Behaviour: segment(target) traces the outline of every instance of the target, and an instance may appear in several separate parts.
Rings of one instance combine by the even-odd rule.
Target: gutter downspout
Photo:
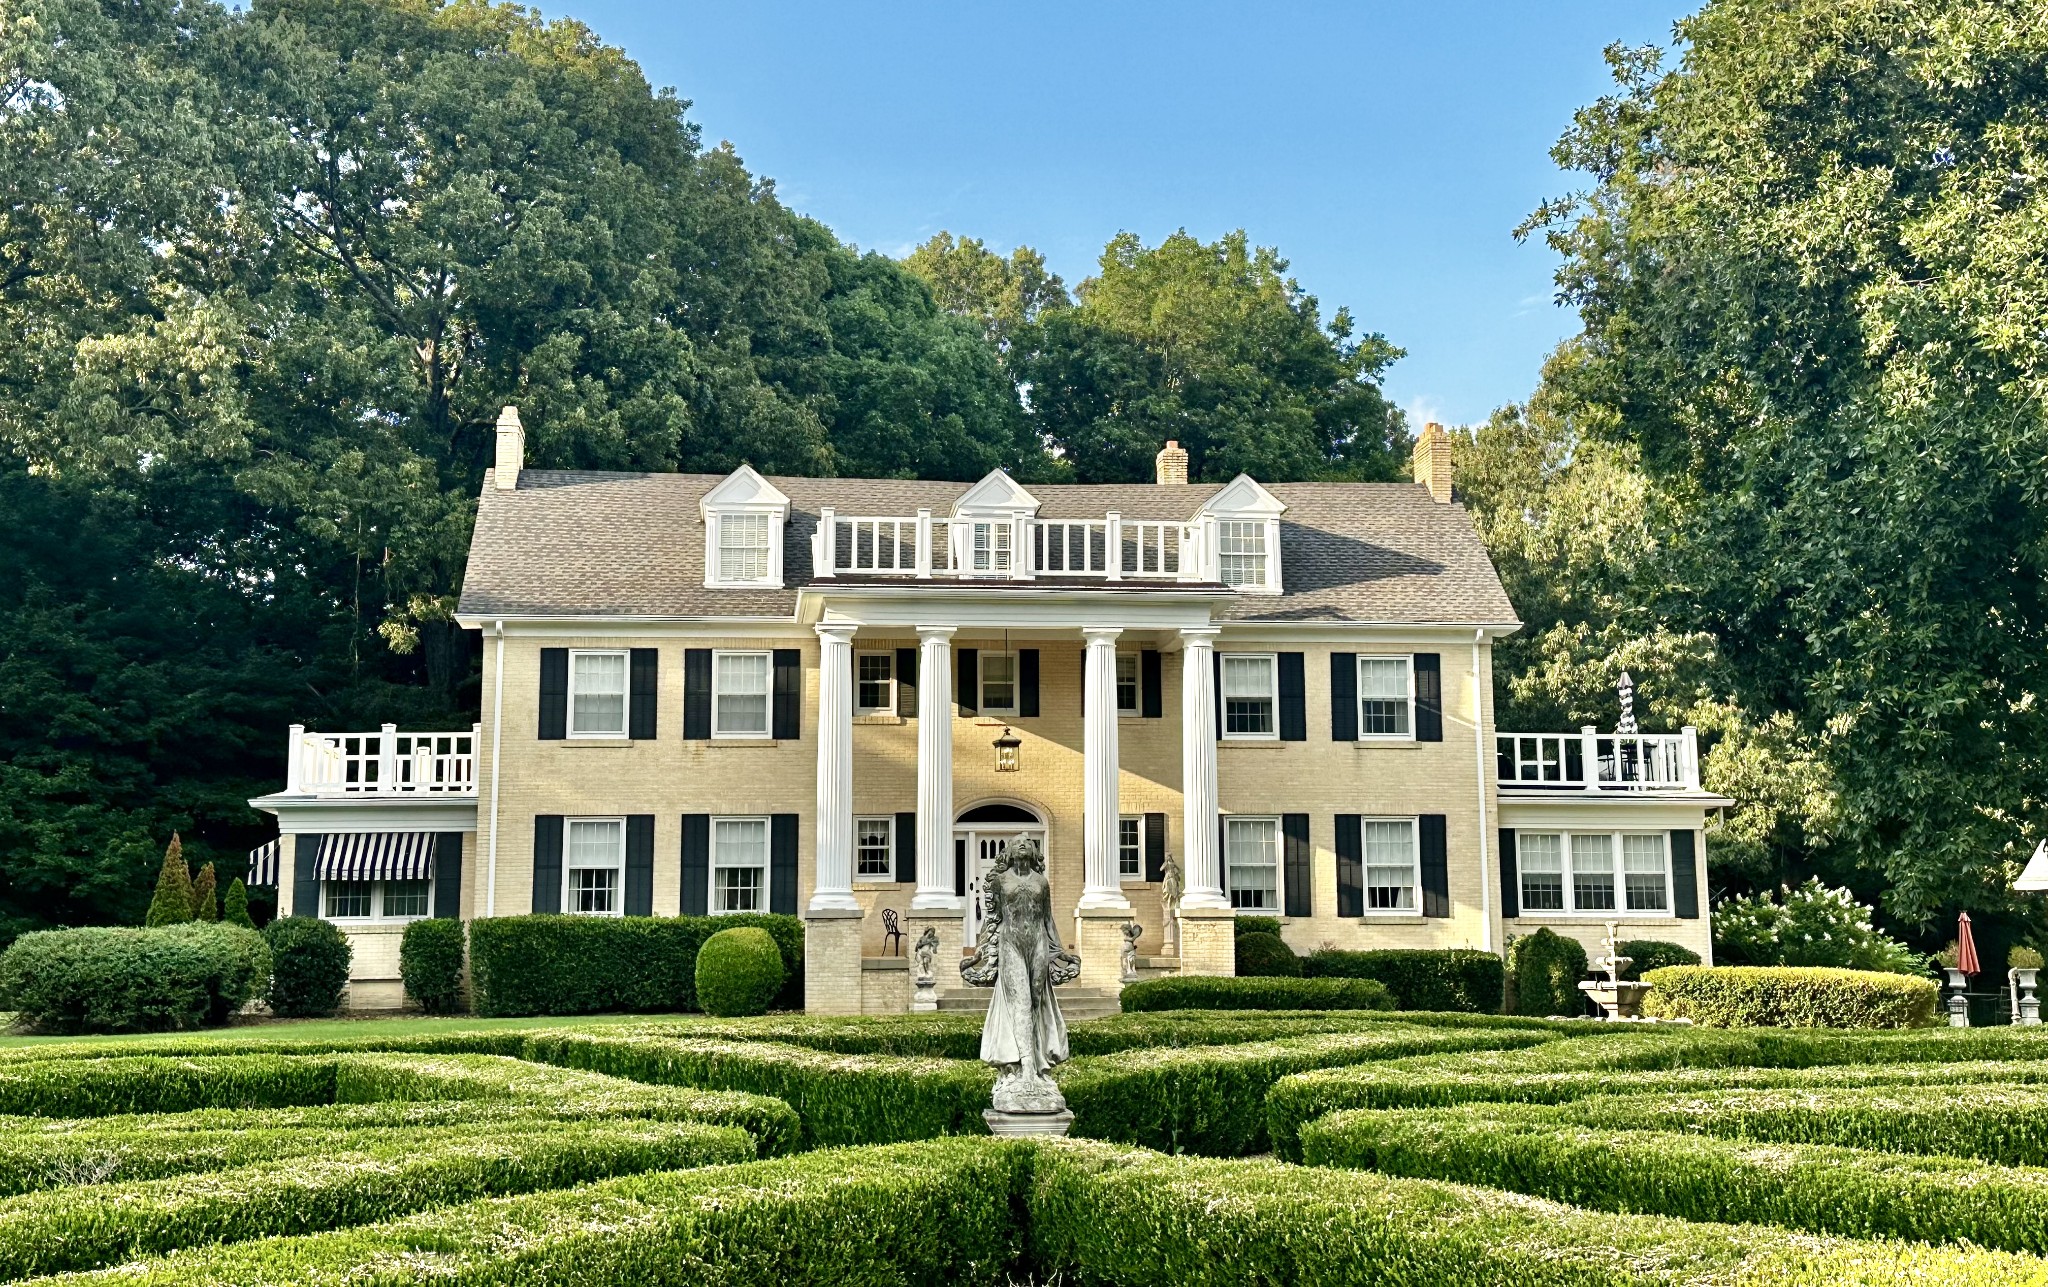
[[[496,642],[494,669],[494,706],[492,728],[490,824],[489,829],[485,917],[495,916],[495,902],[497,875],[503,686],[505,635],[503,622],[501,618],[493,623]]]
[[[1484,726],[1485,695],[1482,691],[1481,646],[1486,637],[1486,630],[1475,630],[1472,660],[1472,674],[1475,715],[1476,776],[1479,828],[1479,852],[1481,873],[1482,951],[1494,951],[1491,898],[1492,877],[1488,869],[1489,857],[1487,795],[1485,784],[1487,761]]]

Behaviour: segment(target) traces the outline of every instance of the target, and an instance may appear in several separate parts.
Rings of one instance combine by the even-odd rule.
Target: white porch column
[[[1129,911],[1129,905],[1121,890],[1118,867],[1119,773],[1118,719],[1115,670],[1116,640],[1122,631],[1112,628],[1087,628],[1082,631],[1085,640],[1084,791],[1084,861],[1085,887],[1076,910],[1111,909]]]
[[[933,911],[959,915],[963,900],[955,894],[952,876],[953,789],[952,666],[950,640],[956,629],[950,626],[919,626],[918,707],[918,755],[916,845],[917,888],[910,905],[912,912]]]
[[[1217,733],[1214,688],[1214,641],[1219,631],[1212,628],[1182,629],[1182,743],[1184,818],[1183,843],[1186,886],[1182,909],[1230,909],[1230,903],[1222,890],[1222,856],[1219,850],[1216,757]]]
[[[819,698],[815,884],[808,908],[811,912],[860,910],[853,895],[852,774],[852,639],[856,626],[827,623],[816,627],[821,642]]]

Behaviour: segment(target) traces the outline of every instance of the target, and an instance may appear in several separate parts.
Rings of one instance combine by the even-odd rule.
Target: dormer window
[[[767,580],[770,570],[771,519],[766,513],[740,513],[720,516],[717,523],[719,543],[718,556],[718,579],[725,582],[755,583]]]
[[[1278,594],[1282,592],[1283,572],[1281,565],[1280,518],[1287,507],[1248,475],[1240,475],[1205,503],[1197,518],[1204,546],[1201,564],[1205,576],[1246,594]]]
[[[789,509],[788,498],[749,466],[742,466],[707,493],[700,503],[705,525],[705,586],[712,588],[779,588],[783,581],[783,535]]]
[[[1219,523],[1219,580],[1234,588],[1263,589],[1267,583],[1266,522],[1260,521],[1224,521]]]
[[[1014,527],[1011,523],[979,521],[970,524],[971,542],[971,570],[977,575],[1006,575],[1012,572],[1014,555],[1013,546]]]

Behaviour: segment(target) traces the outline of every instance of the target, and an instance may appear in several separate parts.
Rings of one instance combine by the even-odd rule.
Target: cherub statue
[[[1137,981],[1137,944],[1142,932],[1142,927],[1135,919],[1123,923],[1121,930],[1124,940],[1120,949],[1120,977],[1122,982],[1129,983]]]
[[[915,981],[919,988],[931,987],[935,982],[935,963],[939,947],[939,936],[935,927],[926,925],[913,946],[912,952],[915,965]]]
[[[1080,959],[1062,947],[1054,923],[1042,853],[1035,840],[1024,838],[1009,843],[984,880],[984,914],[973,956],[961,963],[961,975],[968,984],[994,988],[984,1027],[979,1057],[999,1069],[993,1104],[1002,1113],[1051,1114],[1064,1111],[1066,1102],[1046,1073],[1069,1056],[1066,1027],[1052,988],[1079,975]]]

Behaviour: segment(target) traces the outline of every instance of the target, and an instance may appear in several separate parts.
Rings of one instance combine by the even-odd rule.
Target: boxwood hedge
[[[1359,978],[1376,980],[1389,988],[1397,1009],[1407,1011],[1449,1011],[1498,1014],[1502,1007],[1505,972],[1503,959],[1494,953],[1468,949],[1384,949],[1365,951],[1323,949],[1310,954],[1304,961],[1304,973],[1311,978]]]
[[[1653,986],[1644,1000],[1644,1013],[1663,1018],[1683,1018],[1707,1027],[1919,1028],[1932,1024],[1940,988],[1930,979],[1891,973],[1818,967],[1668,966],[1646,972],[1642,979]]]
[[[1124,1013],[1165,1010],[1212,1009],[1288,1010],[1393,1010],[1394,998],[1385,986],[1371,979],[1258,977],[1189,976],[1163,978],[1125,985],[1119,999]]]
[[[610,1012],[664,1012],[697,1009],[695,965],[701,943],[720,929],[751,926],[767,930],[782,953],[786,981],[776,1003],[786,1008],[801,1009],[803,922],[794,916],[738,914],[715,917],[597,917],[562,915],[532,915],[478,919],[470,924],[470,965],[473,1009],[482,1016],[563,1015]]]
[[[23,1025],[54,1033],[106,1033],[185,1029],[222,1023],[249,1000],[264,995],[271,979],[271,955],[261,935],[241,926],[218,923],[190,923],[156,928],[76,928],[25,933],[0,954],[0,1008],[12,1008]]]

